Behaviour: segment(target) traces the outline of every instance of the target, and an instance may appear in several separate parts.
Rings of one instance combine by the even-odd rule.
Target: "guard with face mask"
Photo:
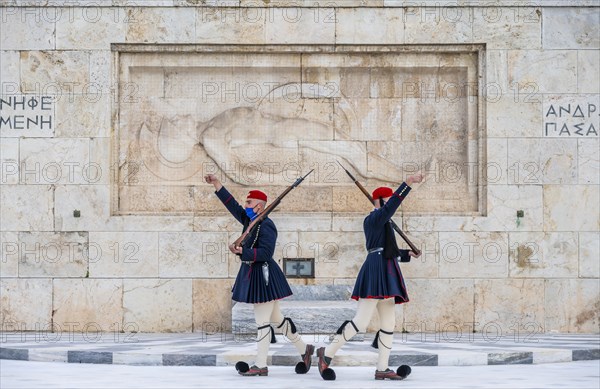
[[[291,319],[282,315],[278,300],[292,295],[291,289],[282,271],[273,258],[277,236],[277,230],[272,220],[267,216],[253,231],[245,243],[240,246],[231,245],[229,249],[240,257],[241,262],[239,271],[232,289],[232,298],[235,302],[254,304],[255,321],[258,327],[257,348],[257,356],[253,366],[249,366],[246,362],[237,362],[236,367],[239,374],[245,376],[268,376],[267,358],[270,343],[275,343],[275,333],[282,334],[294,345],[300,354],[301,360],[296,366],[296,374],[306,374],[310,368],[314,346],[303,341]],[[267,195],[259,190],[251,190],[248,194],[243,208],[212,173],[204,177],[207,183],[214,185],[216,194],[227,209],[243,226],[242,231],[246,231],[249,224],[266,209]]]

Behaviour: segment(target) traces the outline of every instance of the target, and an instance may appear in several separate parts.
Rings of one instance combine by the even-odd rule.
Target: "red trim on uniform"
[[[289,297],[293,295],[293,294],[294,293],[290,294],[290,295],[278,298],[274,298],[274,299],[263,302],[255,303],[248,303],[251,304],[262,304],[267,303],[272,301],[281,300],[285,298]],[[233,300],[234,301],[245,303],[245,301]]]
[[[393,194],[398,197],[400,200],[400,201],[404,201],[402,200],[406,197],[404,196],[400,196],[399,194],[395,193]]]
[[[408,299],[404,299],[403,297],[399,295],[385,296],[371,296],[363,297],[352,295],[354,296],[351,296],[352,299],[357,301],[361,298],[366,299],[385,299],[394,297],[395,298],[397,297],[401,299],[403,303],[404,302],[409,302],[409,300]]]
[[[399,295],[383,296],[372,296],[370,295],[366,297],[354,296],[353,294],[352,299],[357,300],[361,298],[372,299],[384,299],[394,297],[400,297],[402,300],[403,298],[403,297]]]
[[[255,248],[253,249],[254,253],[254,257],[253,262],[256,262],[257,253],[257,249]]]
[[[234,197],[231,195],[223,202],[224,204],[225,205]]]
[[[247,278],[250,279],[250,276],[252,272],[252,267],[250,267],[250,270],[249,270]]]

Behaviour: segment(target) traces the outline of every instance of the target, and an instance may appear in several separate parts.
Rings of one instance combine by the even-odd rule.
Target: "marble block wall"
[[[362,221],[370,205],[332,162],[338,157],[353,167],[367,188],[400,183],[413,167],[435,156],[429,183],[416,186],[394,219],[422,250],[424,255],[402,266],[411,302],[397,307],[396,330],[503,333],[527,338],[548,331],[600,333],[600,142],[600,8],[595,0],[508,1],[302,0],[146,0],[126,1],[0,0],[0,323],[4,331],[71,331],[214,332],[231,330],[231,289],[240,262],[226,247],[241,231],[231,216],[225,214],[209,188],[188,173],[213,160],[235,195],[242,198],[252,182],[232,179],[231,157],[251,178],[257,175],[253,160],[318,166],[318,174],[289,195],[272,217],[279,230],[275,259],[315,257],[315,278],[289,281],[300,286],[352,285],[365,255]],[[236,91],[225,90],[226,100],[211,100],[215,91],[209,88],[231,79],[243,84],[251,76],[268,85],[297,84],[299,96],[318,91],[317,97],[292,106],[272,101],[251,112],[264,96],[252,89],[236,101]],[[274,128],[265,142],[274,149],[257,146],[250,130],[221,138],[198,127],[198,122],[226,128],[214,107],[238,112],[236,124]],[[436,89],[410,89],[424,81],[476,84],[475,92],[436,99]],[[257,182],[275,196],[298,172],[281,171],[272,173],[273,183]],[[236,47],[237,55],[204,55],[208,47]],[[334,54],[347,47],[360,47],[360,55]],[[446,170],[438,168],[443,162],[457,162]],[[391,58],[380,54],[384,49],[395,53]],[[153,137],[162,128],[166,138]]]

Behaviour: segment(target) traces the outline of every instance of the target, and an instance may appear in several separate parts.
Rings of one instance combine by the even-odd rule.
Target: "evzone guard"
[[[304,177],[299,179],[267,207],[267,195],[260,190],[251,190],[248,194],[243,208],[221,183],[215,175],[210,174],[204,177],[207,183],[214,185],[216,195],[238,222],[243,225],[243,235],[228,247],[241,258],[241,264],[232,291],[232,299],[237,302],[254,304],[255,321],[258,327],[257,344],[257,356],[253,366],[241,361],[235,365],[239,374],[245,376],[268,376],[267,357],[270,343],[275,343],[275,333],[281,333],[295,346],[301,358],[295,369],[297,374],[306,374],[310,368],[314,346],[303,341],[291,319],[282,315],[278,300],[292,295],[292,291],[281,269],[273,259],[277,236],[277,230],[274,223],[268,216],[286,194],[302,182]]]
[[[376,309],[379,314],[380,326],[372,345],[379,350],[378,360],[374,378],[378,380],[403,380],[411,371],[410,366],[402,365],[395,371],[391,370],[388,365],[393,341],[393,333],[395,326],[395,304],[401,304],[409,301],[405,285],[398,261],[407,262],[413,257],[419,256],[420,252],[413,250],[402,250],[398,248],[394,234],[392,217],[410,191],[412,184],[422,182],[423,176],[418,174],[410,177],[394,191],[390,188],[380,187],[373,192],[372,198],[375,209],[364,219],[363,226],[368,254],[358,274],[352,294],[352,298],[358,301],[357,311],[353,319],[343,322],[330,344],[317,350],[319,372],[324,380],[336,380],[336,373],[329,367],[337,351],[358,332],[364,332]],[[364,192],[368,193],[359,185]]]

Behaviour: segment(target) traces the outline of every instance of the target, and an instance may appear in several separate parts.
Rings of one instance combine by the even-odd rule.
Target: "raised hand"
[[[407,178],[406,183],[406,184],[410,186],[414,183],[420,183],[423,181],[424,177],[424,175],[420,173],[414,175],[412,175]]]
[[[217,191],[221,189],[222,185],[216,175],[212,174],[209,174],[203,177],[206,183],[213,184],[215,188]]]

